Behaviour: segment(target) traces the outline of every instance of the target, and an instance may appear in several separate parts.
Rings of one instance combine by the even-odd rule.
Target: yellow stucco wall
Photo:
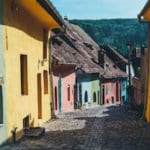
[[[147,42],[148,46],[148,50],[146,60],[147,58],[146,69],[146,81],[145,85],[146,83],[145,90],[145,97],[143,98],[147,99],[145,101],[144,111],[145,117],[148,123],[149,121],[150,123],[150,23],[149,25],[150,17],[150,8],[149,3],[146,3],[146,4],[143,11],[142,10],[142,15],[141,13],[142,17],[141,15],[140,18],[146,20],[148,24],[148,44]]]
[[[51,115],[50,108],[51,90],[48,82],[49,89],[48,94],[44,94],[44,90],[43,85],[44,84],[43,77],[43,70],[49,70],[48,61],[44,63],[44,66],[37,62],[43,58],[43,30],[44,26],[19,6],[17,10],[11,9],[11,5],[10,0],[5,0],[4,11],[5,9],[4,18],[4,34],[3,34],[5,54],[6,81],[6,91],[7,111],[8,137],[12,137],[11,130],[15,127],[17,127],[17,132],[22,131],[23,125],[23,118],[29,115],[30,117],[30,123],[34,126],[38,126],[49,119]],[[28,95],[21,95],[21,88],[20,67],[20,54],[24,54],[28,56]],[[37,87],[37,73],[41,73],[42,80],[41,85],[42,83],[42,104],[43,116],[41,120],[38,120]],[[19,138],[21,134],[17,136]]]
[[[148,56],[147,61],[148,59],[147,68],[147,80],[146,95],[146,106],[145,117],[148,123],[149,121],[150,123],[150,75],[149,77],[150,73],[150,25],[147,27],[149,28],[148,32],[149,30],[148,37]]]

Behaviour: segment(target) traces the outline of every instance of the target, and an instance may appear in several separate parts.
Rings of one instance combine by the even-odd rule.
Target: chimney
[[[64,16],[64,21],[66,26],[69,26],[69,20],[67,16]]]
[[[67,16],[64,16],[64,20],[69,22],[69,21]]]
[[[104,68],[105,54],[105,53],[104,49],[102,49],[98,51],[98,62],[101,67]]]

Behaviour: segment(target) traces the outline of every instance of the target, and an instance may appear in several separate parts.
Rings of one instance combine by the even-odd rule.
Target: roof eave
[[[139,22],[140,21],[146,21],[148,20],[144,18],[144,15],[147,10],[150,6],[150,0],[148,0],[145,5],[144,7],[138,15]],[[142,19],[142,17],[143,17],[143,18]]]
[[[61,27],[65,27],[65,23],[59,13],[53,5],[49,0],[35,0],[50,14],[54,19],[55,17],[55,19],[57,22]]]

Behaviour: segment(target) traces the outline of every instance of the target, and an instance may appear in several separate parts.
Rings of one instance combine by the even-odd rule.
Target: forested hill
[[[126,44],[129,42],[131,42],[133,46],[134,47],[144,45],[142,44],[147,45],[147,24],[143,23],[138,23],[140,22],[136,19],[105,19],[101,20],[70,20],[71,23],[78,25],[87,33],[93,38],[95,42],[96,42],[100,45],[109,45],[116,49],[117,51],[125,56],[127,55],[127,48]]]

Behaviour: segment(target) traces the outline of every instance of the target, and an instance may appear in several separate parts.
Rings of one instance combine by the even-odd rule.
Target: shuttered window
[[[27,59],[27,55],[20,55],[20,63],[21,77],[21,94],[24,95],[28,95],[28,74]]]
[[[48,94],[48,71],[44,70],[43,73],[44,87],[44,94]]]

